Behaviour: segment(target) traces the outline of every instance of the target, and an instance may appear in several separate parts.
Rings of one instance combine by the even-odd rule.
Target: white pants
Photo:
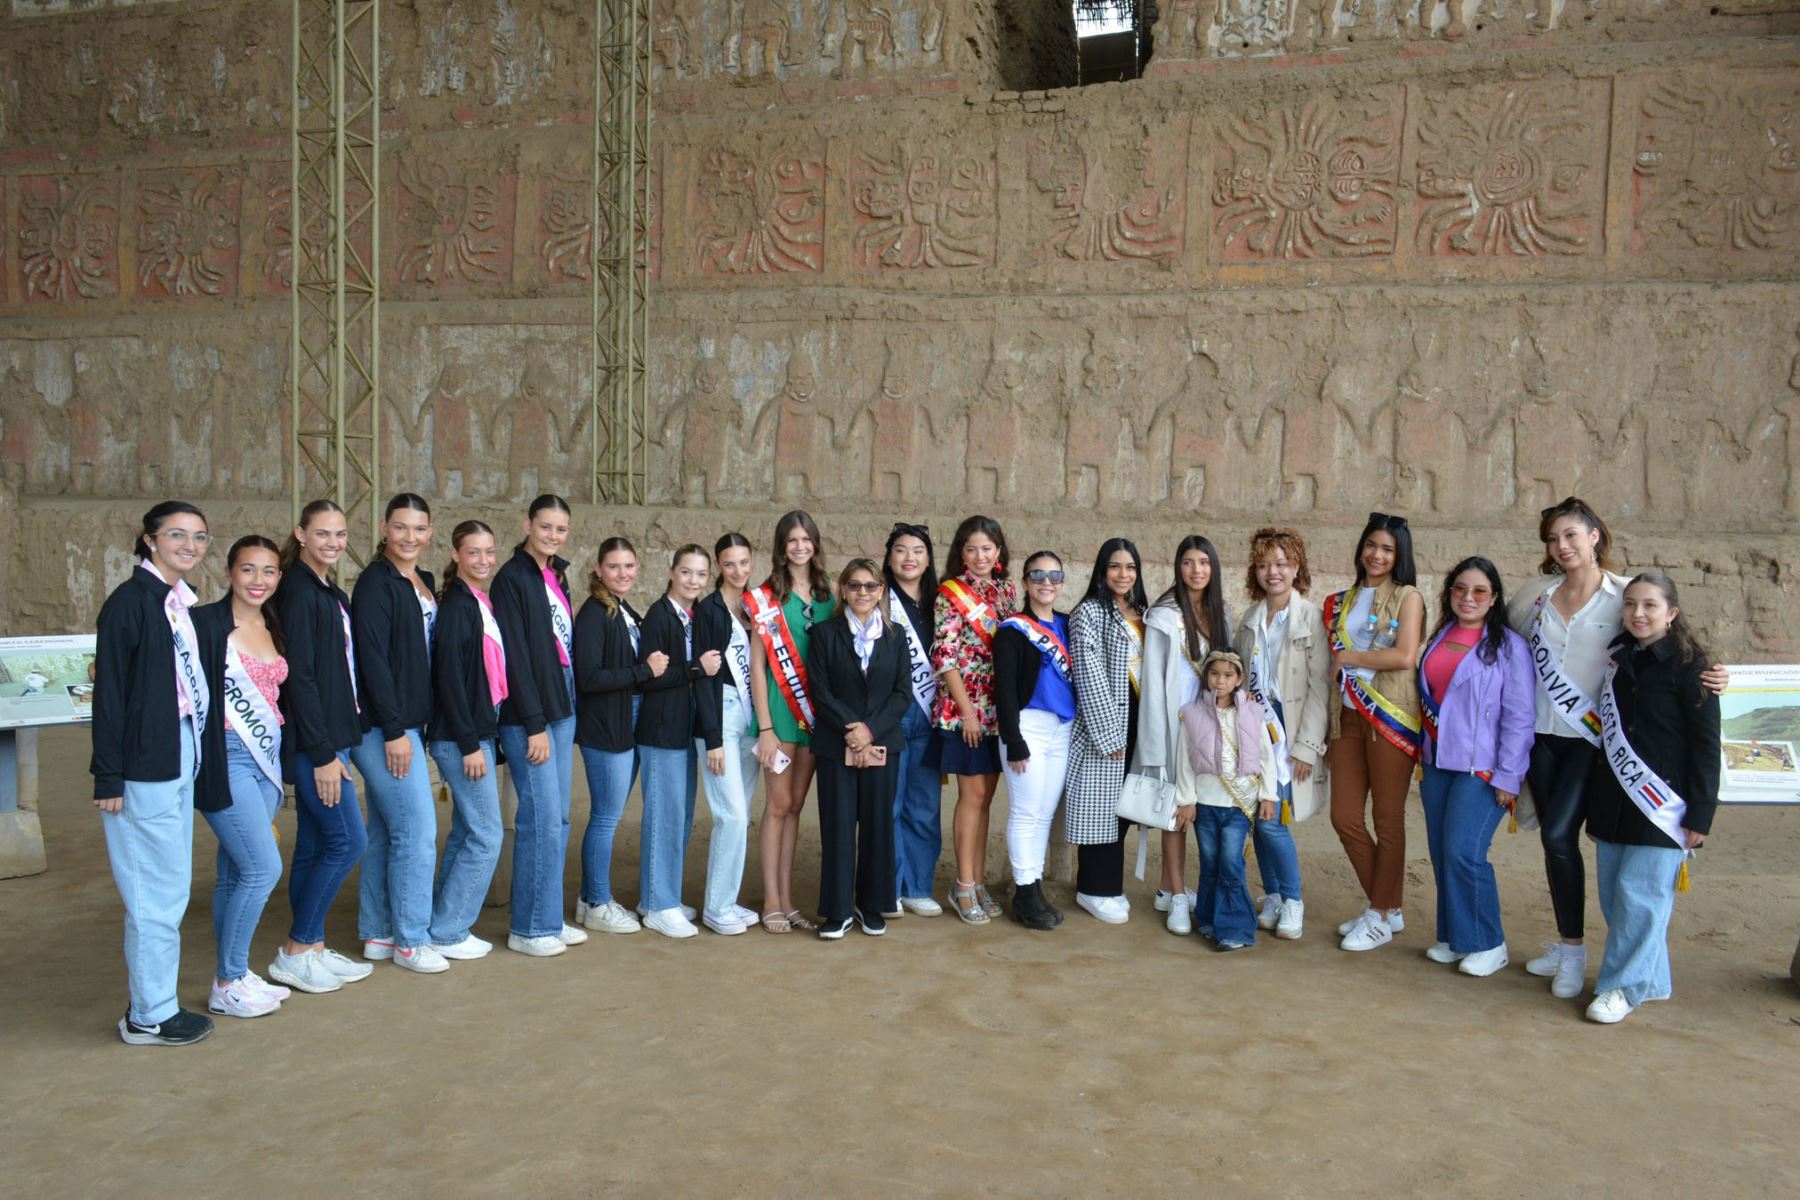
[[[714,776],[705,766],[706,751],[703,740],[696,739],[695,745],[700,764],[699,774],[712,817],[705,897],[705,912],[727,919],[738,899],[746,862],[748,821],[751,799],[759,774],[755,757],[756,739],[748,733],[750,713],[743,707],[736,689],[728,680],[724,686],[722,714],[722,745],[725,761],[725,774]]]
[[[1051,828],[1067,775],[1073,721],[1063,721],[1048,711],[1028,708],[1020,713],[1019,726],[1030,752],[1025,771],[1017,774],[1008,763],[1003,771],[1008,793],[1007,847],[1016,885],[1022,886],[1042,879]]]

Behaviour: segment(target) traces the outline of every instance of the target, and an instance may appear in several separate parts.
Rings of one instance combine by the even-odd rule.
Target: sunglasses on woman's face
[[[852,580],[843,585],[846,591],[860,594],[873,593],[880,590],[882,584],[875,581],[862,581]]]
[[[1028,572],[1026,577],[1029,583],[1043,583],[1060,584],[1064,582],[1065,574],[1062,570],[1051,570],[1035,569]]]

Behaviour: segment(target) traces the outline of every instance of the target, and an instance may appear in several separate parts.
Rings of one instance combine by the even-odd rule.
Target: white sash
[[[906,612],[897,592],[890,592],[889,605],[892,622],[903,629],[909,649],[911,673],[911,684],[915,702],[927,716],[931,715],[937,690],[936,677],[929,656],[929,648],[924,645]]]
[[[227,644],[223,683],[225,711],[228,726],[235,733],[266,776],[279,787],[283,785],[279,756],[281,733],[279,718],[267,698],[250,678],[237,651]]]
[[[669,604],[674,610],[681,624],[684,636],[684,652],[688,663],[695,663],[693,631],[693,619],[690,613],[671,597],[667,597]]]
[[[728,646],[728,660],[732,674],[734,686],[748,723],[754,723],[754,712],[750,688],[750,652],[749,635],[735,617],[730,617],[731,634]]]
[[[197,652],[197,638],[184,600],[171,593],[175,607],[167,610],[170,621],[178,679],[188,698],[195,732],[195,760],[197,769],[200,760],[201,745],[198,733],[203,730],[210,703],[210,691],[195,659]],[[176,586],[185,590],[187,586],[183,583]]]
[[[619,601],[619,613],[627,627],[632,649],[632,653],[634,657],[639,653],[640,645],[640,625],[621,597]]]
[[[351,619],[348,609],[340,602],[338,606],[341,614],[345,645],[345,654],[355,710],[360,714],[360,694],[354,652],[354,639]]]
[[[1648,820],[1672,840],[1679,849],[1686,850],[1687,845],[1682,823],[1686,810],[1686,802],[1674,789],[1643,761],[1623,735],[1613,683],[1618,667],[1615,660],[1607,667],[1598,714],[1601,726],[1601,737],[1608,764],[1620,786]]]
[[[1535,603],[1529,642],[1538,686],[1550,703],[1579,734],[1596,747],[1602,746],[1602,717],[1595,702],[1563,672],[1561,664],[1549,646],[1542,638],[1543,610],[1551,591],[1546,591]]]
[[[1129,620],[1125,620],[1120,614],[1131,641],[1131,650],[1128,660],[1128,676],[1131,689],[1135,694],[1140,691],[1140,678],[1144,649],[1144,637]]]
[[[544,572],[544,584],[548,601],[553,631],[558,643],[562,664],[566,666],[572,662],[573,639],[571,615],[566,601],[559,588],[554,582],[550,571],[547,567]]]
[[[1266,723],[1275,751],[1278,784],[1285,785],[1291,783],[1291,771],[1288,740],[1285,735],[1284,722],[1274,705],[1266,699],[1258,666],[1261,657],[1259,648],[1252,662],[1246,688],[1250,697],[1255,700],[1265,715]]]

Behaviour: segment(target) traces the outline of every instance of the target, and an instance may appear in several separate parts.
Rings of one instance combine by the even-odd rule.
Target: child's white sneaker
[[[1266,931],[1275,929],[1280,917],[1283,900],[1279,894],[1266,894],[1258,900],[1258,911],[1256,922],[1258,928]]]
[[[1186,936],[1192,933],[1192,905],[1186,893],[1179,893],[1174,895],[1168,909],[1166,924],[1168,931],[1175,935]]]
[[[1298,940],[1302,935],[1304,912],[1304,905],[1302,900],[1295,898],[1284,898],[1281,903],[1280,914],[1275,927],[1276,937],[1288,940]]]

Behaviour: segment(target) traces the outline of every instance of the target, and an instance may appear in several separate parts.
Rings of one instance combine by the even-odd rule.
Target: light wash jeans
[[[282,876],[282,858],[272,825],[284,791],[264,773],[236,733],[228,727],[224,735],[231,805],[223,810],[201,814],[218,839],[212,913],[216,947],[216,978],[224,980],[239,980],[249,972],[249,946],[268,899]]]
[[[502,725],[498,733],[518,799],[515,821],[514,867],[510,903],[509,931],[522,937],[559,936],[563,926],[562,883],[568,836],[575,718],[572,707],[570,717],[546,725],[552,751],[546,763],[532,766],[525,757],[528,738],[523,725]],[[564,668],[564,682],[573,700],[572,671]]]
[[[1068,768],[1073,721],[1063,721],[1049,711],[1027,708],[1019,714],[1019,727],[1029,750],[1026,771],[1020,775],[1006,763],[1003,772],[1009,802],[1005,838],[1015,884],[1023,886],[1042,879],[1053,819],[1062,794]]]
[[[755,756],[756,740],[749,732],[751,714],[745,710],[735,686],[725,683],[721,720],[725,773],[717,777],[705,768],[706,751],[702,740],[696,739],[695,752],[712,819],[704,905],[704,911],[721,918],[728,917],[737,903],[745,868],[750,803],[758,777],[758,764]]]
[[[156,1026],[177,1013],[181,924],[187,907],[191,885],[197,730],[190,719],[180,722],[180,772],[175,780],[160,782],[124,781],[121,812],[101,814],[110,865],[124,908],[124,954],[128,973],[129,1019],[139,1026]]]
[[[1232,941],[1250,945],[1256,942],[1255,914],[1245,881],[1244,845],[1251,832],[1251,821],[1236,805],[1222,806],[1198,804],[1194,828],[1201,863],[1193,923],[1201,933],[1221,942]]]
[[[1458,954],[1473,954],[1504,945],[1500,903],[1495,874],[1488,857],[1492,839],[1507,810],[1495,802],[1493,786],[1473,773],[1445,771],[1425,763],[1419,790],[1426,823],[1429,851],[1437,888],[1436,938]]]
[[[1264,893],[1294,900],[1302,900],[1302,888],[1298,855],[1290,827],[1281,822],[1278,809],[1277,819],[1269,821],[1255,821],[1253,831],[1253,845]],[[1292,783],[1281,785],[1277,800],[1292,800]],[[1278,720],[1284,719],[1280,702],[1275,700],[1273,707]]]
[[[367,838],[353,778],[347,774],[340,784],[340,802],[328,808],[319,800],[313,775],[314,764],[304,751],[296,751],[294,758],[296,805],[296,838],[289,870],[289,893],[292,916],[289,939],[303,945],[324,942],[324,919],[345,880],[364,854]],[[349,764],[349,754],[339,750],[334,757],[346,768]]]
[[[615,753],[583,745],[578,749],[583,762],[590,798],[590,812],[582,843],[582,870],[581,899],[592,907],[612,902],[611,868],[616,832],[639,772],[639,762],[636,747]],[[633,695],[631,705],[632,724],[634,728],[642,698]]]
[[[1597,840],[1596,861],[1599,902],[1608,930],[1595,992],[1620,989],[1634,1006],[1649,1001],[1667,999],[1673,992],[1667,936],[1675,898],[1675,885],[1685,851],[1674,847],[1627,845]]]
[[[429,752],[451,794],[453,807],[450,828],[439,860],[433,889],[429,941],[434,946],[453,946],[471,936],[501,852],[503,835],[494,740],[482,739],[479,747],[487,762],[487,774],[480,780],[468,780],[463,768],[463,756],[456,742],[434,741]]]
[[[696,755],[691,742],[686,748],[677,750],[640,746],[643,804],[640,900],[647,914],[680,906],[686,841],[684,829],[690,827],[696,798]]]
[[[367,809],[367,848],[360,870],[358,930],[362,941],[391,939],[397,948],[414,948],[428,943],[432,908],[432,886],[437,830],[428,761],[420,729],[404,731],[413,751],[406,776],[397,778],[387,768],[383,731],[373,727],[349,754],[363,780]]]
[[[914,703],[909,703],[900,728],[904,739],[900,756],[894,810],[897,897],[906,898],[929,898],[933,891],[935,871],[942,847],[941,782],[939,774],[925,759],[934,735],[930,717]]]

